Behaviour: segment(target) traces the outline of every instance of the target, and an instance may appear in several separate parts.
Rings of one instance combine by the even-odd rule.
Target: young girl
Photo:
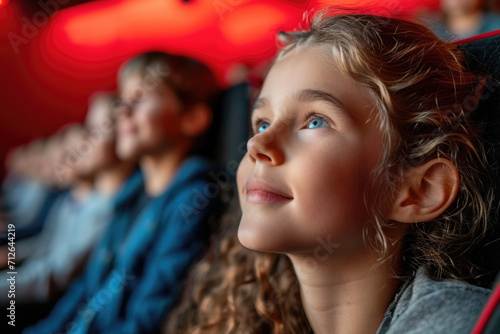
[[[253,250],[287,255],[297,276],[287,275],[287,261],[280,254],[276,259],[259,252],[243,258],[245,251],[222,240],[216,249],[221,259],[209,257],[195,271],[197,275],[208,273],[208,283],[189,296],[176,325],[190,332],[286,333],[308,332],[306,323],[289,320],[298,300],[285,300],[299,286],[303,308],[314,333],[469,333],[491,291],[479,286],[488,286],[495,271],[488,262],[487,253],[493,196],[488,177],[489,166],[471,114],[483,91],[485,81],[467,71],[457,46],[444,43],[423,26],[399,20],[368,15],[333,15],[325,11],[315,17],[309,30],[281,35],[287,45],[277,58],[266,78],[252,115],[253,136],[238,171],[238,189],[242,214],[237,236],[242,245]],[[245,261],[255,261],[251,270]],[[251,300],[255,303],[250,306],[241,306]],[[214,317],[208,312],[218,311]]]

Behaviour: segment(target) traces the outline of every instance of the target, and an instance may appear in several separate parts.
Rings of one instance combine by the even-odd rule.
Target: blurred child
[[[445,29],[438,29],[437,32],[441,37],[447,38],[451,34],[454,40],[462,39],[488,32],[500,29],[500,15],[488,9],[488,0],[441,0],[441,9],[445,25],[448,32],[442,31]]]
[[[126,159],[138,158],[142,174],[136,175],[133,186],[124,189],[119,199],[117,214],[87,266],[85,273],[72,285],[53,310],[50,316],[26,332],[31,333],[66,331],[84,333],[151,333],[157,331],[165,314],[171,307],[178,294],[180,285],[189,266],[203,251],[208,229],[207,216],[217,195],[208,178],[210,167],[206,160],[190,155],[201,144],[199,139],[211,124],[212,112],[208,105],[217,89],[216,81],[207,67],[193,59],[156,52],[141,55],[127,62],[121,69],[118,77],[121,101],[118,107],[118,135],[117,152],[119,157]]]
[[[37,235],[43,228],[50,210],[59,197],[64,195],[73,182],[73,177],[63,177],[59,173],[58,167],[63,165],[58,161],[64,160],[66,136],[73,125],[64,126],[53,135],[45,139],[39,139],[27,145],[14,150],[7,160],[9,173],[2,186],[2,195],[6,210],[5,219],[5,224],[14,224],[16,228],[16,241]],[[0,242],[5,243],[6,239],[1,238]]]
[[[300,301],[314,333],[469,333],[490,293],[489,286],[499,266],[493,268],[484,255],[488,248],[495,200],[483,147],[470,116],[482,93],[484,81],[474,76],[462,65],[463,57],[456,45],[444,43],[424,27],[400,20],[360,14],[334,15],[326,10],[315,17],[309,30],[280,34],[286,45],[270,69],[254,108],[251,122],[254,135],[248,142],[248,151],[238,169],[238,189],[242,211],[238,234],[241,244],[260,253],[252,255],[244,251],[231,235],[215,246],[215,255],[204,259],[193,271],[195,284],[167,324],[167,333],[310,333],[310,329],[296,308]],[[286,254],[293,266],[293,274],[280,254]],[[278,253],[274,258],[265,253]]]
[[[37,214],[41,209],[50,189],[43,181],[39,174],[40,170],[41,161],[43,157],[47,152],[51,144],[48,140],[39,139],[29,144],[15,149],[9,154],[7,168],[8,173],[2,184],[2,190],[1,195],[5,213],[5,224],[10,223],[15,223],[17,229],[21,229],[27,226],[35,219]]]
[[[135,168],[134,161],[123,162],[115,156],[115,133],[113,108],[114,98],[111,94],[100,93],[93,96],[85,123],[86,129],[78,125],[71,126],[66,136],[65,153],[58,159],[50,162],[51,166],[58,164],[56,170],[60,174],[53,176],[64,183],[73,185],[70,191],[56,201],[47,217],[47,222],[40,235],[17,243],[16,252],[17,260],[26,259],[17,270],[18,274],[16,281],[16,303],[46,302],[66,289],[72,279],[82,268],[90,252],[105,230],[113,215],[115,194]],[[94,139],[88,133],[94,133]]]

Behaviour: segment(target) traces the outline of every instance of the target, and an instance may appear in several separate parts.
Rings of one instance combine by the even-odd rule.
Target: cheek
[[[135,118],[135,122],[137,126],[137,139],[140,144],[148,146],[156,143],[162,140],[164,132],[163,125],[163,121],[158,113],[137,113]]]
[[[240,205],[241,208],[245,207],[244,206],[244,202],[246,194],[245,185],[249,175],[253,167],[253,165],[248,156],[247,152],[244,157],[242,159],[239,165],[237,172],[237,185]]]
[[[303,172],[297,179],[295,184],[297,189],[297,198],[302,204],[302,208],[306,210],[301,214],[302,218],[311,217],[315,217],[315,221],[322,225],[327,221],[341,221],[346,219],[354,203],[358,201],[357,194],[358,180],[357,169],[356,165],[349,164],[348,161],[340,159],[323,159],[322,163],[310,164],[302,168]]]
[[[368,212],[365,207],[364,190],[369,178],[369,169],[365,168],[368,162],[366,161],[364,151],[350,145],[344,145],[346,149],[324,154],[313,152],[307,156],[299,167],[301,171],[296,172],[297,176],[295,186],[297,195],[300,205],[296,213],[300,221],[308,221],[317,226],[321,234],[338,233],[354,233],[369,220]]]
[[[96,164],[100,165],[104,164],[108,164],[114,161],[115,159],[115,143],[116,142],[107,140],[102,142],[95,146],[95,156],[94,161],[95,159]]]
[[[163,108],[164,109],[157,108],[155,109],[151,108],[147,111],[142,113],[137,113],[136,119],[136,123],[138,127],[139,136],[144,143],[157,143],[166,139],[176,137],[180,131],[179,126],[179,120],[177,119],[174,111]]]
[[[157,114],[149,111],[144,111],[140,110],[133,116],[134,122],[137,126],[140,132],[145,132],[150,130],[150,129],[155,127],[155,124],[157,124],[158,116]]]

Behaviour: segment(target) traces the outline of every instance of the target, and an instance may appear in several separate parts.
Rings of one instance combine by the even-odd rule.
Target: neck
[[[93,187],[93,182],[89,180],[80,180],[75,183],[75,184],[71,189],[71,193],[72,197],[78,201],[82,201],[86,199],[86,197],[88,197],[92,191]]]
[[[359,254],[352,255],[336,254],[320,259],[316,256],[289,255],[300,283],[302,300],[306,314],[315,334],[335,333],[339,334],[356,333],[375,333],[380,325],[397,289],[400,281],[391,278],[393,274],[391,261],[377,263],[377,255],[369,254],[364,251]]]
[[[145,190],[148,195],[153,197],[161,195],[169,185],[171,180],[178,168],[185,158],[186,154],[185,151],[179,150],[167,150],[163,152],[144,156],[140,159],[140,166],[144,174],[145,184]]]
[[[97,192],[103,195],[107,196],[111,196],[116,193],[125,180],[129,177],[134,170],[136,165],[136,162],[118,162],[117,164],[100,172],[96,179],[95,184],[95,188]]]

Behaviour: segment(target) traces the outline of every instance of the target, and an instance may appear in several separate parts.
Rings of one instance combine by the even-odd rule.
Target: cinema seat
[[[493,179],[497,181],[493,185],[496,189],[497,198],[494,206],[497,211],[493,213],[492,220],[497,223],[490,233],[492,242],[490,248],[484,250],[483,256],[491,260],[492,266],[500,267],[500,241],[500,216],[498,212],[500,208],[499,202],[500,194],[500,99],[500,31],[496,31],[458,42],[463,49],[467,59],[467,65],[475,74],[488,76],[486,87],[480,102],[471,117],[484,124],[482,137],[487,143],[487,154],[493,166]],[[474,334],[500,334],[500,273],[493,285],[494,289],[492,294],[477,322],[472,332]]]

